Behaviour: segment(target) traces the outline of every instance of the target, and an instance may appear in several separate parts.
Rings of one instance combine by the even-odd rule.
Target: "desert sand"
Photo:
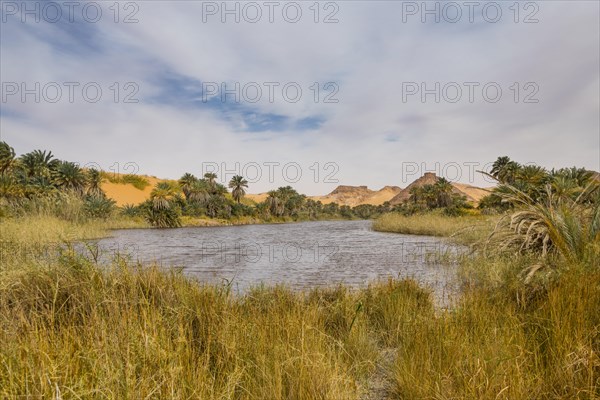
[[[131,184],[120,184],[104,181],[101,186],[108,197],[116,201],[118,207],[128,204],[136,205],[143,202],[149,198],[152,190],[157,183],[163,181],[155,177],[147,176],[143,176],[149,181],[150,185],[143,190],[139,190]]]

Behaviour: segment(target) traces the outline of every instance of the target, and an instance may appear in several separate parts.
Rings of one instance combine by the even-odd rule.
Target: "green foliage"
[[[92,218],[103,219],[107,219],[112,216],[116,209],[115,205],[116,203],[111,199],[106,198],[101,196],[88,196],[84,202],[84,210],[86,214]]]
[[[232,190],[232,196],[235,201],[239,204],[241,200],[245,194],[244,188],[248,188],[248,181],[243,178],[242,176],[236,175],[229,181],[229,186]]]
[[[52,182],[59,188],[63,190],[72,191],[78,194],[83,194],[87,185],[87,178],[85,173],[77,164],[66,161],[60,161],[52,171]]]
[[[522,165],[511,160],[507,157],[500,157],[494,164],[491,174],[499,183],[491,195],[484,198],[480,207],[510,210],[509,214],[502,218],[487,244],[502,250],[510,249],[520,252],[532,252],[545,258],[552,255],[557,255],[570,262],[583,262],[600,256],[600,183],[591,172],[580,168],[573,168],[548,171],[538,166]]]
[[[502,219],[489,242],[503,249],[514,248],[521,252],[526,251],[532,251],[545,256],[552,253],[558,254],[570,262],[583,262],[590,259],[600,258],[600,185],[593,183],[574,200],[569,195],[555,193],[550,185],[545,186],[547,191],[538,201],[513,186],[504,184],[501,194],[503,200],[514,205],[514,211]]]
[[[356,206],[352,209],[352,213],[358,217],[358,218],[365,219],[369,219],[379,214],[379,211],[377,206],[366,204]]]
[[[149,186],[150,182],[144,177],[139,175],[131,174],[120,175],[106,172],[102,172],[101,174],[103,178],[107,179],[109,182],[117,184],[130,184],[139,190],[143,190]]]
[[[144,217],[148,223],[154,227],[159,228],[175,228],[181,226],[180,210],[174,207],[156,209],[153,206],[151,202],[143,207],[145,212]]]
[[[48,151],[35,150],[21,156],[19,159],[19,168],[26,178],[31,178],[36,176],[41,177],[50,178],[53,171],[57,168],[60,163],[60,161],[54,158],[52,152]]]
[[[285,186],[269,192],[266,200],[265,201],[269,214],[276,217],[298,217],[298,213],[302,210],[306,200],[306,196],[300,194],[290,186]]]
[[[196,178],[193,174],[187,173],[185,173],[179,180],[178,182],[186,198],[186,200],[190,200],[190,198],[191,188],[199,181],[197,177]]]
[[[87,172],[87,180],[86,195],[97,198],[103,198],[106,196],[104,192],[101,187],[102,181],[103,180],[102,175],[100,171],[95,169],[89,169]]]
[[[0,145],[0,175],[3,175],[11,169],[15,163],[15,154],[14,149],[5,142],[1,140]]]
[[[137,217],[143,215],[143,209],[142,207],[131,204],[126,204],[121,207],[120,208],[120,213],[125,216],[130,217]]]

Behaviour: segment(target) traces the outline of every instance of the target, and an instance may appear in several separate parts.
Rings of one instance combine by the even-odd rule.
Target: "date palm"
[[[515,210],[512,214],[501,219],[487,243],[495,244],[502,248],[509,248],[514,246],[518,251],[534,251],[539,253],[543,256],[551,252],[558,253],[566,259],[575,262],[598,259],[600,247],[600,196],[597,188],[590,186],[581,194],[575,199],[559,196],[553,192],[550,185],[545,185],[546,195],[539,199],[534,199],[526,193],[513,186],[503,184],[504,190],[497,192],[505,201],[515,205]],[[588,195],[596,200],[592,204],[583,201]]]
[[[216,180],[217,176],[215,173],[209,172],[204,174],[204,178],[207,180],[210,185],[214,187],[216,184]]]
[[[433,185],[435,190],[437,199],[436,198],[437,207],[445,207],[449,206],[452,202],[452,195],[453,187],[451,183],[446,179],[442,177]]]
[[[541,186],[546,183],[549,179],[549,175],[545,168],[539,166],[533,165],[524,165],[517,173],[516,177],[524,183],[530,186]]]
[[[276,216],[282,216],[285,211],[285,204],[280,198],[277,191],[269,191],[268,196],[265,202],[268,206],[270,213]]]
[[[493,163],[490,175],[502,183],[507,183],[511,184],[514,183],[517,174],[520,168],[519,164],[511,160],[508,156],[498,157],[498,159]]]
[[[150,195],[150,198],[152,202],[152,208],[155,210],[160,210],[167,209],[171,208],[171,203],[174,199],[177,192],[173,187],[173,186],[166,182],[159,182],[153,189]]]
[[[197,180],[191,184],[187,188],[187,193],[186,197],[188,201],[192,202],[196,202],[201,204],[205,204],[209,200],[210,196],[210,189],[209,185],[206,180]]]
[[[106,198],[105,194],[101,187],[102,181],[102,176],[100,171],[92,168],[87,171],[87,185],[86,194],[94,198]]]
[[[34,150],[21,156],[20,161],[26,176],[29,178],[36,176],[40,176],[49,177],[55,169],[59,167],[61,163],[59,160],[55,159],[51,151]]]
[[[186,199],[186,200],[190,200],[190,190],[195,183],[198,182],[198,178],[193,175],[194,174],[189,173],[185,173],[179,180],[178,182],[183,192]]]
[[[15,153],[13,148],[6,143],[3,140],[0,144],[0,174],[4,174],[6,171],[10,170],[15,163]]]
[[[52,172],[52,182],[61,189],[69,190],[79,194],[83,194],[87,184],[87,178],[83,170],[75,163],[65,161],[57,162],[56,168]]]
[[[248,181],[241,176],[236,174],[229,182],[229,186],[232,190],[232,196],[235,201],[239,204],[241,200],[246,193],[244,188],[248,188]]]

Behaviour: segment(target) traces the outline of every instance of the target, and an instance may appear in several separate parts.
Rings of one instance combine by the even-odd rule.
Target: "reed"
[[[406,216],[399,213],[392,213],[384,214],[373,222],[373,229],[377,231],[417,235],[439,236],[451,238],[455,242],[466,244],[470,244],[480,240],[492,231],[498,217],[477,215],[469,215],[454,217],[443,216],[439,213],[431,212],[430,213],[418,214]]]

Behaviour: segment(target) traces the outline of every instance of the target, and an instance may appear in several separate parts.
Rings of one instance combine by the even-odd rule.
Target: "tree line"
[[[105,219],[118,214],[128,217],[142,217],[154,227],[177,227],[182,225],[182,217],[207,217],[227,220],[246,217],[266,221],[372,218],[393,209],[388,203],[379,206],[363,205],[351,207],[334,203],[325,204],[308,198],[290,186],[286,186],[270,191],[264,201],[257,203],[245,198],[248,182],[244,177],[238,175],[233,177],[226,186],[218,182],[216,174],[207,172],[200,179],[191,173],[184,173],[178,181],[163,181],[156,184],[147,201],[136,205],[130,204],[120,207],[102,190],[102,182],[130,183],[142,190],[149,183],[145,178],[133,175],[115,176],[93,168],[82,168],[76,163],[57,159],[51,151],[36,150],[17,156],[13,148],[5,142],[0,142],[0,216],[23,215],[35,212],[43,212],[71,219],[95,218]]]

